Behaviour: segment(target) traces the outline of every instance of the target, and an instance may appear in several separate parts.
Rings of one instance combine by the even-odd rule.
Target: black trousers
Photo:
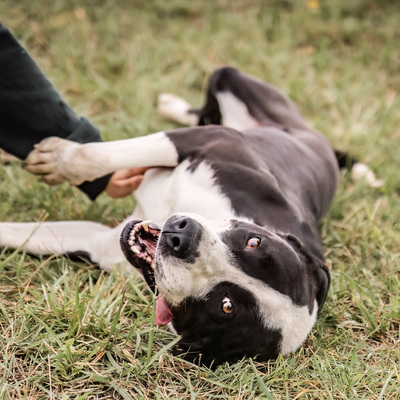
[[[78,116],[63,99],[34,61],[29,54],[13,36],[9,30],[0,24],[0,148],[24,160],[33,148],[34,144],[49,136],[56,136],[82,143],[101,141],[100,131],[86,119]],[[111,175],[107,175],[92,182],[86,182],[78,187],[94,200],[104,189]]]

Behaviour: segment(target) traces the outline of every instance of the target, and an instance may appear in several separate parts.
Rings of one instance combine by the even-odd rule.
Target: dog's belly
[[[199,214],[209,219],[229,219],[238,217],[232,209],[230,200],[222,193],[214,178],[214,174],[212,168],[204,162],[198,165],[194,171],[190,170],[190,161],[185,161],[174,169],[162,168],[154,168],[146,172],[143,180],[139,188],[136,192],[137,205],[132,217],[143,219],[150,219],[157,224],[162,225],[168,217],[175,213],[185,212]]]

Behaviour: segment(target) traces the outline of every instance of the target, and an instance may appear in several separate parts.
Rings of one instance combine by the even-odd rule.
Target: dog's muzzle
[[[159,246],[163,254],[179,258],[184,260],[187,262],[192,263],[198,255],[198,249],[203,230],[202,226],[197,221],[190,217],[184,216],[173,216],[166,221],[162,230],[160,239]]]

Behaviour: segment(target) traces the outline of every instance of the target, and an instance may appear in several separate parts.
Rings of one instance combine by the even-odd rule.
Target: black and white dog
[[[40,143],[27,160],[27,170],[43,175],[45,181],[55,184],[64,181],[77,185],[120,169],[134,167],[150,167],[136,193],[137,204],[131,221],[113,229],[93,222],[0,223],[0,246],[14,248],[23,247],[32,254],[50,254],[85,255],[106,270],[126,259],[141,272],[151,288],[157,287],[161,294],[156,305],[157,323],[168,324],[182,337],[179,347],[190,359],[201,356],[204,363],[234,361],[246,356],[257,356],[263,360],[286,354],[299,348],[312,328],[325,301],[330,282],[329,272],[325,264],[317,223],[328,209],[336,190],[339,174],[338,161],[328,141],[319,133],[308,126],[291,100],[269,85],[228,67],[217,70],[211,77],[205,107],[192,112],[188,103],[174,96],[164,94],[160,98],[159,109],[162,114],[189,125],[208,125],[180,129],[127,140],[82,145],[57,138],[50,138]]]

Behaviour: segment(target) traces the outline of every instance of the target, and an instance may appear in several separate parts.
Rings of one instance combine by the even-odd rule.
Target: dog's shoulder
[[[246,158],[240,155],[249,150],[244,135],[239,131],[226,127],[218,125],[208,125],[189,128],[185,128],[172,131],[166,133],[167,137],[173,142],[178,154],[179,162],[187,159],[191,160],[197,164],[202,161],[214,161],[228,159],[241,161]],[[252,158],[247,157],[246,159],[251,162]]]

